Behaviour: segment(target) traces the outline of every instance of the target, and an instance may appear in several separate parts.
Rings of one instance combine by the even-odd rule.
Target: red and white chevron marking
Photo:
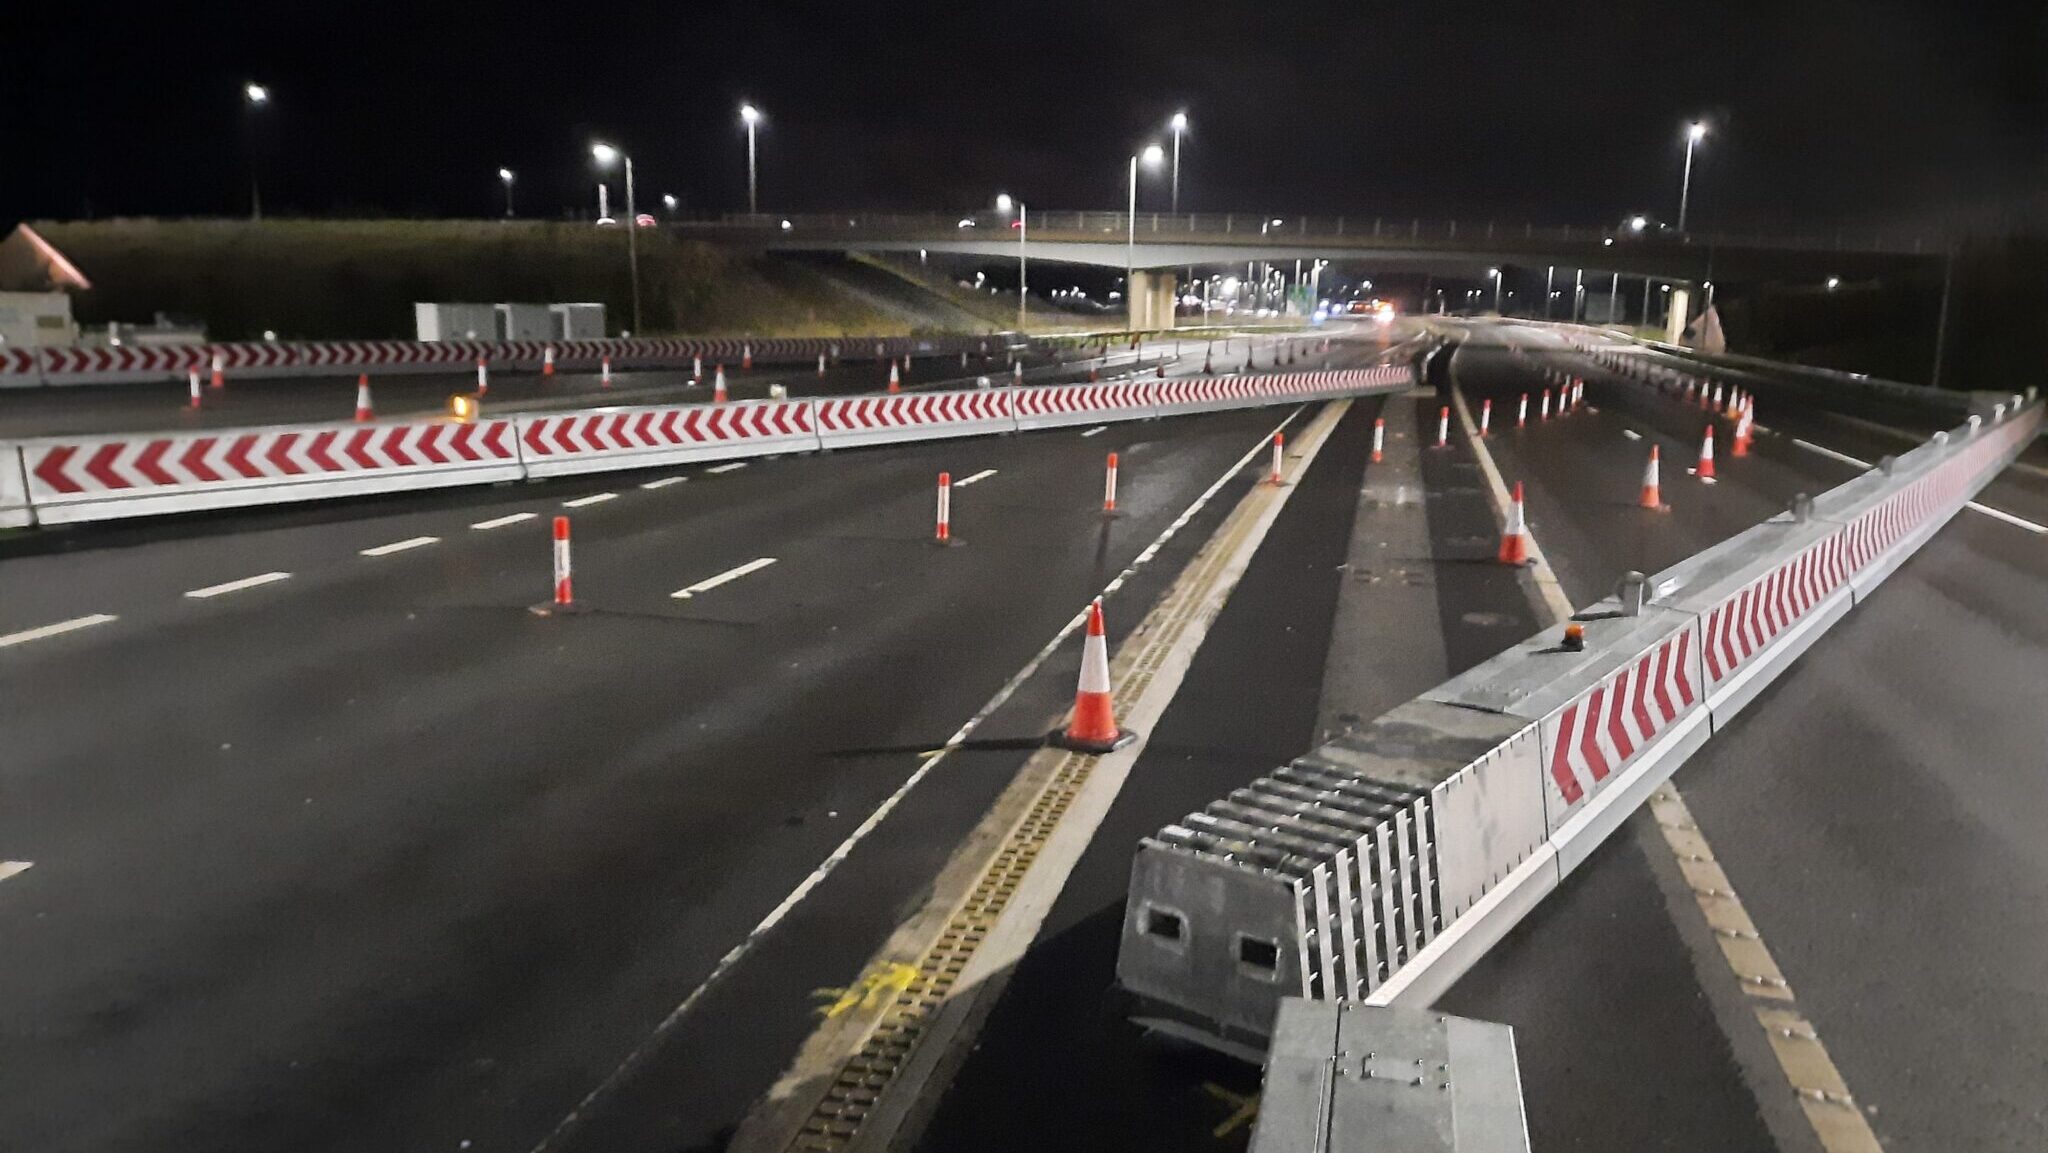
[[[1006,419],[1011,415],[1008,400],[1012,390],[980,389],[969,392],[893,395],[815,401],[817,427],[824,435]]]
[[[520,418],[520,440],[529,459],[539,459],[741,443],[813,433],[809,403],[778,401],[721,405],[700,405]]]
[[[491,421],[475,424],[440,423],[234,433],[122,440],[26,445],[23,450],[33,498],[128,493],[165,488],[322,478],[393,469],[419,469],[517,461],[512,421]]]
[[[1762,576],[1705,613],[1702,620],[1704,665],[1709,687],[1715,687],[1837,589],[1862,564],[1847,532],[1837,532],[1805,549],[1790,562]]]
[[[1044,417],[1142,407],[1149,403],[1150,386],[1130,383],[1101,383],[1097,384],[1053,385],[1013,389],[1012,402],[1018,418]]]
[[[1701,698],[1691,671],[1693,632],[1690,626],[1646,652],[1569,703],[1557,714],[1548,744],[1551,783],[1567,807],[1575,805],[1669,727]]]

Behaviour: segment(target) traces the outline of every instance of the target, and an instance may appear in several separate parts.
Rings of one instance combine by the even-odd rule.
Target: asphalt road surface
[[[1232,480],[1109,600],[1113,637],[1132,625],[1259,472],[1234,463],[1304,410],[1282,408],[47,533],[0,541],[0,860],[34,863],[1,882],[0,1146],[40,1150],[530,1148],[559,1131],[561,1148],[714,1148],[811,1027],[814,988],[848,982],[1071,697],[1078,653],[1060,652],[981,728],[983,738],[920,787],[771,931],[749,936],[913,770],[1221,475]],[[549,517],[573,516],[578,616],[543,619],[527,611],[549,591]],[[935,474],[952,472],[954,549],[930,544]],[[1103,457],[1121,455],[1120,519],[1100,517]],[[748,959],[706,985],[721,957],[745,942]],[[589,1094],[617,1076],[612,1094],[563,1125]],[[53,636],[31,630],[101,616],[113,618]]]

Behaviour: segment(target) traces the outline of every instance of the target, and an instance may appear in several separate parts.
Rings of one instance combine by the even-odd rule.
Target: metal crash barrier
[[[1116,972],[1143,1025],[1256,1060],[1284,998],[1427,1006],[1566,876],[1680,764],[2002,470],[2041,429],[2043,405],[2031,398],[2017,408],[2005,405],[1655,576],[1627,581],[1622,592],[1577,614],[1585,647],[1567,648],[1559,625],[1142,839],[1134,861]]]

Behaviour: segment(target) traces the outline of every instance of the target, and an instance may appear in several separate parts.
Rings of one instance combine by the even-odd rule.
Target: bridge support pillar
[[[1690,302],[1690,290],[1674,286],[1670,294],[1669,307],[1667,311],[1667,342],[1675,345],[1683,344],[1687,325]]]
[[[1128,326],[1131,331],[1159,330],[1174,328],[1176,315],[1177,279],[1171,271],[1134,270],[1127,288]]]

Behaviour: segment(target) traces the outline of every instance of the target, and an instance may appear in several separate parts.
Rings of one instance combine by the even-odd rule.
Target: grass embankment
[[[604,302],[613,335],[633,322],[624,231],[573,223],[457,221],[178,221],[137,219],[33,225],[78,265],[95,287],[73,301],[81,323],[146,322],[159,312],[200,320],[214,339],[255,339],[270,329],[283,339],[408,338],[414,335],[414,301]],[[801,336],[991,330],[999,325],[941,295],[907,293],[904,281],[856,261],[753,255],[648,229],[638,234],[644,334]],[[890,282],[879,292],[858,290],[879,280]]]

